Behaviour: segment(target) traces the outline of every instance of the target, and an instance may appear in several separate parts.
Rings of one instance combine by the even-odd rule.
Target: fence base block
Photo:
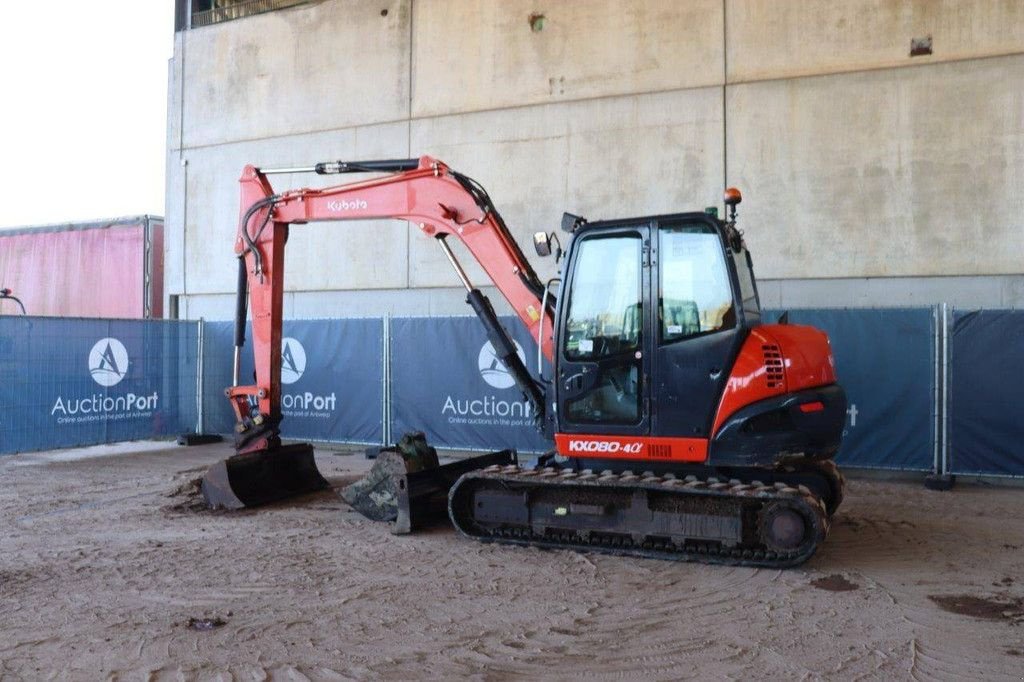
[[[926,476],[924,484],[927,489],[937,491],[946,491],[950,490],[954,487],[956,480],[955,475],[949,474],[931,474]]]
[[[178,436],[177,441],[178,445],[191,446],[195,446],[215,443],[223,441],[223,437],[216,434],[186,433]]]

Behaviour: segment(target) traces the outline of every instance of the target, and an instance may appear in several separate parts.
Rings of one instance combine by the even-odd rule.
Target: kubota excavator
[[[452,524],[464,535],[479,540],[687,560],[772,567],[794,566],[810,557],[826,536],[832,515],[842,500],[843,480],[831,459],[840,444],[847,399],[836,378],[828,337],[813,327],[763,323],[751,259],[736,223],[737,189],[726,190],[727,220],[719,219],[714,210],[592,222],[566,213],[562,226],[570,235],[557,294],[535,273],[481,185],[427,155],[418,159],[320,163],[308,168],[260,169],[247,165],[241,178],[241,214],[235,248],[239,266],[234,385],[226,390],[236,415],[236,455],[211,467],[202,483],[207,502],[215,506],[250,506],[328,486],[315,467],[310,444],[281,445],[281,348],[284,251],[290,225],[318,221],[387,218],[407,220],[435,239],[452,265],[496,352],[533,408],[539,428],[555,443],[553,451],[534,468],[521,467],[509,450],[440,467],[422,459],[391,470],[393,489],[441,488]],[[446,240],[459,238],[507,300],[553,367],[552,377],[532,376],[487,298],[472,284]],[[267,175],[302,173],[386,173],[355,183],[274,193]],[[239,357],[244,340],[247,298],[251,305],[256,384],[239,386]],[[539,255],[561,250],[554,233],[539,232],[533,240]]]

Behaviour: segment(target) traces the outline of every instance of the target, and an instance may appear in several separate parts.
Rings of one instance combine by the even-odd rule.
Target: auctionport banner
[[[0,454],[141,439],[173,434],[194,428],[197,406],[196,391],[197,323],[154,320],[114,320],[3,316],[0,325]]]
[[[829,334],[835,359],[838,381],[846,391],[848,403],[846,427],[836,463],[854,467],[911,470],[931,470],[934,463],[934,314],[931,308],[901,309],[808,309],[792,310],[789,315],[789,323],[812,325]],[[774,323],[783,311],[764,311],[764,323]]]
[[[533,413],[505,367],[497,358],[480,322],[474,317],[392,318],[390,335],[390,369],[391,431],[394,441],[407,431],[423,431],[431,444],[441,447],[492,450],[514,447],[523,452],[544,452],[553,446],[533,427]],[[501,319],[532,373],[536,370],[537,346],[517,319],[509,317]]]
[[[383,321],[379,319],[341,319],[337,320],[293,320],[284,322],[282,348],[282,437],[292,439],[380,444],[383,440]],[[234,424],[234,416],[223,390],[230,385],[233,349],[233,322],[208,322],[204,328],[204,430],[231,434]],[[243,350],[240,381],[243,385],[252,383],[254,367],[251,340],[251,331],[247,331],[247,344]]]

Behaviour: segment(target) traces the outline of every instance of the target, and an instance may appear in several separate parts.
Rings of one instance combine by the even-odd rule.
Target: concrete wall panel
[[[627,3],[610,0],[576,0],[572,2],[521,0],[416,0],[414,10],[413,117],[419,117],[588,98],[641,93],[720,84],[723,77],[722,0],[638,0]]]
[[[284,297],[284,315],[286,319],[306,319],[352,317],[411,316],[473,316],[472,310],[465,301],[465,291],[462,287],[452,288],[385,289],[369,292],[362,290],[313,291],[287,291]],[[186,297],[188,319],[233,320],[235,299],[233,294],[197,294]],[[499,315],[513,315],[512,311],[495,287],[481,285],[481,290],[489,297]]]
[[[167,296],[184,293],[186,289],[185,274],[187,256],[193,255],[185,253],[184,231],[182,227],[184,223],[185,169],[182,165],[177,151],[169,150],[167,154],[165,177],[166,184],[164,246],[164,311],[169,310]]]
[[[482,183],[539,274],[545,278],[555,275],[553,258],[539,259],[532,251],[533,232],[558,230],[563,211],[598,219],[699,209],[718,202],[723,175],[721,144],[721,88],[700,89],[413,120],[410,143],[415,154],[430,153]],[[456,281],[447,261],[431,239],[416,235],[410,247],[410,286],[449,286]],[[465,250],[459,250],[474,282],[484,282],[484,276]]]
[[[185,38],[185,32],[175,33],[173,45],[173,58],[168,62],[167,101],[167,150],[177,150],[181,148],[182,119],[181,114],[182,60],[182,48]]]
[[[410,0],[382,0],[370,3],[359,0],[329,0],[187,31],[184,47],[185,91],[185,146],[192,147],[406,119],[409,105]]]
[[[759,292],[762,306],[775,309],[819,307],[896,307],[929,306],[944,302],[959,308],[1019,308],[1024,306],[1024,275],[1011,276],[964,276],[879,278],[758,280]]]
[[[929,306],[944,302],[961,309],[986,308],[1024,308],[1024,276],[1014,276],[877,278],[793,279],[784,280],[762,279],[758,282],[762,307],[776,309],[796,309],[812,307],[898,307]],[[351,317],[471,315],[471,310],[465,301],[465,291],[460,287],[442,288],[310,291],[288,291],[284,298],[284,313],[287,319]],[[234,316],[234,294],[197,294],[186,297],[183,311],[190,319],[227,320]],[[499,315],[513,314],[500,293],[492,286],[480,286],[494,304]]]
[[[314,318],[322,316],[333,317],[378,317],[387,314],[394,316],[428,316],[473,315],[472,309],[465,301],[466,296],[465,289],[460,287],[438,288],[380,290],[373,292],[372,299],[363,292],[349,291],[297,292],[290,294],[286,303],[286,314],[296,319]],[[492,286],[480,286],[481,290],[490,298],[499,314],[506,315],[513,313],[501,294]]]
[[[945,299],[963,305],[1022,305],[1021,254],[1024,247],[1024,1],[1012,0],[641,0],[635,2],[526,0],[327,0],[179,33],[169,71],[166,257],[167,294],[186,294],[183,314],[230,317],[234,271],[231,247],[238,217],[237,179],[243,165],[302,165],[333,158],[401,157],[430,153],[482,182],[543,278],[555,274],[553,260],[534,257],[529,237],[538,229],[557,230],[563,210],[596,219],[703,208],[718,203],[723,177],[745,190],[740,214],[768,303],[772,306],[921,304]],[[287,316],[467,313],[453,274],[433,240],[399,222],[297,226],[289,243]],[[275,188],[332,184],[339,178],[274,176]],[[909,57],[910,39],[932,35],[932,56]],[[478,286],[488,282],[465,251],[455,246]],[[730,84],[722,102],[726,63]]]
[[[186,248],[190,256],[186,275],[189,293],[219,293],[232,291],[236,283],[232,246],[239,218],[238,179],[245,164],[267,167],[303,166],[339,158],[391,158],[407,156],[408,123],[396,123],[300,136],[279,138],[187,150],[187,219],[185,225]],[[286,256],[286,285],[289,290],[346,289],[365,289],[407,286],[407,224],[403,221],[354,221],[296,225],[291,231]],[[272,175],[271,182],[276,191],[305,187],[321,187],[355,180],[352,176]]]
[[[1024,52],[1024,2],[1018,0],[737,0],[726,0],[728,78],[730,83],[850,71],[1001,55]],[[910,57],[911,38],[932,37],[933,55]]]
[[[729,181],[746,191],[741,220],[763,278],[790,278],[1008,274],[1020,272],[1024,241],[1024,94],[1024,55],[909,68],[730,86],[727,98],[727,140]]]

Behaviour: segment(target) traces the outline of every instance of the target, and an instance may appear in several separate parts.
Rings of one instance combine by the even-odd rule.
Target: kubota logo
[[[305,351],[301,343],[297,340],[291,337],[285,337],[282,341],[282,360],[281,379],[283,384],[292,384],[299,380],[305,371],[307,359]]]
[[[625,443],[610,441],[601,441],[569,440],[569,452],[585,452],[592,453],[596,452],[607,453],[616,453],[621,452],[631,454],[639,454],[642,450],[642,442]]]
[[[99,340],[92,348],[89,355],[88,366],[93,380],[101,386],[110,387],[119,383],[124,377],[127,372],[129,363],[127,349],[118,339],[108,337]]]
[[[350,200],[340,199],[342,200],[331,200],[327,205],[330,211],[339,212],[353,210],[363,210],[367,209],[368,205],[364,199],[354,198]]]
[[[485,382],[496,389],[508,389],[515,385],[514,378],[496,354],[493,346],[489,340],[481,348],[478,358],[478,367]],[[525,353],[518,342],[513,341],[518,355],[521,361],[525,362]]]

